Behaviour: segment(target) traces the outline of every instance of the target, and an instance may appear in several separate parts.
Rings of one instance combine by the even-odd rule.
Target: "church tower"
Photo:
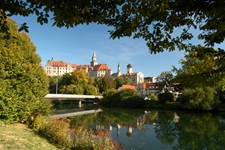
[[[117,76],[121,75],[120,64],[118,62],[117,72]]]
[[[96,65],[98,65],[97,58],[95,53],[94,51],[92,58],[92,62],[91,60],[90,64],[92,67]]]
[[[127,66],[127,74],[131,74],[132,72],[132,65],[129,63]]]

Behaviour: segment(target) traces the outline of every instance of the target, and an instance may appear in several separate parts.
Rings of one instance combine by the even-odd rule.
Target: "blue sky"
[[[127,64],[131,63],[133,67],[133,72],[140,72],[144,73],[145,77],[152,76],[158,76],[161,72],[165,71],[169,71],[172,69],[172,65],[179,67],[179,61],[183,56],[184,51],[165,52],[157,54],[150,54],[144,40],[128,38],[128,37],[117,39],[110,39],[110,34],[107,32],[110,28],[104,25],[98,25],[94,24],[86,25],[80,25],[71,29],[52,27],[51,21],[49,24],[41,25],[36,22],[36,17],[32,16],[26,17],[21,17],[15,16],[11,18],[19,24],[26,22],[29,27],[29,33],[28,33],[31,38],[37,49],[37,53],[41,56],[42,60],[42,65],[45,66],[46,62],[53,57],[55,61],[56,60],[65,61],[69,63],[78,64],[90,64],[91,59],[94,52],[96,53],[98,63],[106,63],[115,73],[117,70],[117,66],[120,62],[121,72],[126,74],[126,68]]]

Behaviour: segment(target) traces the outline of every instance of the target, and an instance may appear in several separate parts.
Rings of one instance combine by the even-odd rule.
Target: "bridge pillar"
[[[78,106],[80,109],[81,107],[81,101],[79,101]]]

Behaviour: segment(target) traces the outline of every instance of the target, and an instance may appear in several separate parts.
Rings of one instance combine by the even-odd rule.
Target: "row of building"
[[[127,77],[131,79],[131,84],[133,85],[125,85],[121,86],[118,90],[124,89],[126,88],[133,89],[143,94],[143,95],[147,95],[150,93],[156,93],[163,92],[163,90],[159,88],[157,83],[156,82],[156,77],[144,77],[144,74],[141,72],[133,72],[133,68],[130,62],[127,66],[127,72],[125,73],[121,73],[120,66],[120,64],[118,64],[117,71],[116,73],[112,73],[112,69],[108,67],[108,65],[104,63],[100,64],[97,62],[97,58],[95,53],[93,53],[92,60],[91,58],[90,64],[79,65],[75,64],[71,64],[64,61],[56,61],[52,58],[51,60],[48,60],[45,66],[45,70],[48,76],[62,76],[63,74],[72,72],[76,70],[84,70],[87,72],[89,72],[90,76],[94,77],[94,78],[98,77],[102,77],[106,75],[113,77],[111,78],[118,77],[123,77],[123,78]],[[177,90],[175,88],[180,86],[180,85],[175,83],[174,86],[170,87],[169,91],[174,93]]]
[[[133,72],[133,68],[131,64],[128,64],[127,67],[127,72],[123,74],[121,72],[120,68],[120,64],[118,64],[117,71],[116,73],[112,73],[112,69],[108,67],[108,65],[104,63],[100,64],[97,62],[97,58],[95,53],[93,53],[92,59],[90,63],[90,64],[79,65],[75,64],[71,64],[64,61],[55,61],[54,59],[48,60],[48,61],[45,66],[45,70],[48,76],[60,76],[66,73],[69,73],[74,71],[75,70],[84,70],[87,72],[89,72],[90,76],[95,77],[102,77],[106,75],[108,75],[112,77],[127,77],[131,79],[132,85],[137,85],[144,82],[144,74],[141,72]],[[149,82],[155,82],[155,79],[153,78],[145,78],[149,80],[149,79],[153,79]]]
[[[125,73],[121,73],[120,66],[120,64],[118,64],[116,73],[113,73],[111,68],[109,68],[107,64],[104,63],[100,64],[97,62],[97,58],[95,53],[93,53],[92,58],[90,62],[90,64],[79,65],[75,64],[71,64],[64,61],[55,61],[54,59],[48,60],[45,66],[45,70],[48,76],[62,76],[63,74],[72,72],[76,70],[84,70],[87,72],[89,72],[90,76],[94,77],[94,78],[98,77],[102,77],[106,75],[108,75],[114,78],[115,77],[127,77],[131,79],[131,84],[133,85],[125,85],[121,86],[118,90],[120,90],[126,88],[134,89],[138,91],[144,95],[148,95],[150,93],[156,93],[160,92],[158,86],[156,82],[156,77],[144,77],[144,74],[141,72],[133,72],[133,68],[130,62],[127,66],[127,72]]]

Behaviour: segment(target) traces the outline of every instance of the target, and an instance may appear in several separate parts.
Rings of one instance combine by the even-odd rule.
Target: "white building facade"
[[[127,77],[131,79],[131,84],[133,85],[137,85],[144,82],[144,74],[141,72],[133,72],[133,68],[131,64],[129,63],[127,66],[127,73],[125,74],[121,74],[119,71],[118,73],[117,71],[118,77]],[[120,70],[120,66],[118,64],[118,70]]]
[[[90,76],[95,77],[102,77],[106,75],[107,75],[111,76],[112,72],[112,69],[107,66],[107,64],[98,64],[96,54],[94,53],[92,57],[92,62],[91,60],[90,65],[82,65],[70,64],[66,62],[62,61],[56,61],[52,59],[47,62],[44,69],[48,76],[62,76],[63,74],[72,72],[76,70],[85,70],[85,71],[90,73]]]
[[[47,60],[49,61],[47,62],[44,69],[48,76],[60,76],[66,73],[69,73],[74,71],[75,69],[76,71],[76,65],[74,64],[70,64],[66,62],[62,61],[54,61],[52,58],[51,60]]]

